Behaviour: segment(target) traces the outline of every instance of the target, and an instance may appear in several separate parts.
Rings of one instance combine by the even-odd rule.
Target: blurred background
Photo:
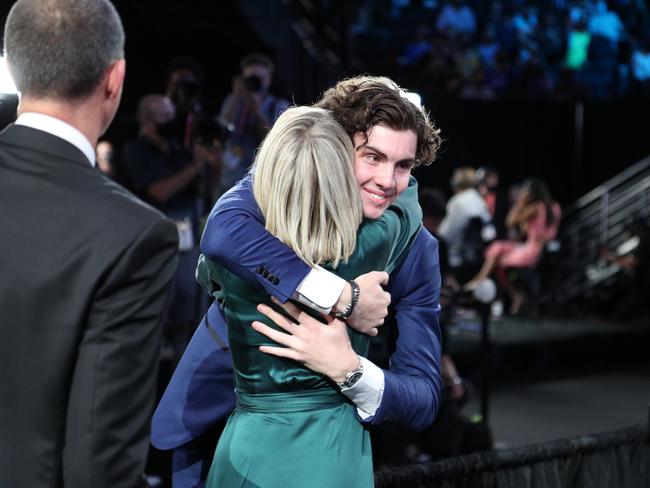
[[[433,430],[417,435],[394,427],[375,433],[376,468],[424,463],[485,449],[506,449],[647,424],[650,400],[648,218],[650,211],[650,10],[644,0],[465,1],[461,0],[227,0],[221,1],[113,0],[125,24],[127,39],[127,76],[121,109],[97,151],[106,173],[171,216],[197,221],[187,251],[196,250],[201,222],[215,200],[244,172],[263,134],[246,132],[235,114],[237,101],[251,96],[261,102],[264,120],[271,122],[287,104],[312,104],[323,90],[345,77],[365,73],[388,76],[416,95],[441,130],[445,143],[436,163],[417,170],[426,225],[445,245],[443,302],[445,405]],[[168,319],[161,383],[162,389],[207,303],[193,287],[193,255],[177,279],[186,285]],[[137,142],[149,128],[178,145],[177,160],[164,170],[139,166]],[[170,194],[153,201],[147,187],[192,164],[196,171]],[[449,200],[476,191],[484,204],[454,223]],[[542,245],[526,260],[501,265],[507,246],[529,242],[534,234]],[[0,126],[14,118],[17,96],[0,83]],[[151,475],[168,484],[168,457],[152,450]],[[515,216],[527,204],[549,217],[537,223]],[[174,106],[170,116],[164,116],[164,104],[145,95],[165,94]],[[626,444],[618,438],[603,437],[605,446]],[[12,2],[1,3],[0,18],[3,22]],[[379,341],[374,350],[380,361],[386,350]],[[487,256],[499,256],[498,263],[486,264]],[[452,237],[451,225],[463,231]]]

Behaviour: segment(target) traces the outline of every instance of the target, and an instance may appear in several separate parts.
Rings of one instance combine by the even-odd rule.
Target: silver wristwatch
[[[363,375],[363,362],[359,356],[359,366],[356,368],[348,372],[344,381],[342,382],[337,382],[337,385],[342,389],[347,389],[351,388],[357,384]]]

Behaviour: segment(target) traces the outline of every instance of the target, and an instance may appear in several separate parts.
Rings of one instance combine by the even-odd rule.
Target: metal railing
[[[565,303],[578,297],[587,295],[592,285],[585,275],[585,266],[597,262],[600,248],[605,247],[614,250],[630,238],[626,226],[633,218],[650,216],[650,155],[617,175],[580,198],[572,206],[565,210],[559,236],[562,246],[562,255],[559,265],[564,271],[560,286],[553,293],[556,300]]]

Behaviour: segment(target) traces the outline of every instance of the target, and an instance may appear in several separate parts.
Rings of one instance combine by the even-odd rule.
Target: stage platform
[[[497,321],[491,320],[489,324],[489,369],[493,379],[545,379],[585,373],[608,372],[610,367],[640,364],[647,364],[650,359],[648,348],[650,341],[650,319],[640,319],[624,322],[616,322],[595,317],[575,317],[571,318],[551,317],[504,317]],[[482,352],[481,323],[477,315],[472,310],[458,314],[453,324],[447,326],[447,348],[470,376],[483,366],[480,362]]]
[[[620,323],[592,317],[574,318],[506,318],[490,322],[490,344],[486,363],[482,362],[480,322],[473,314],[461,314],[447,332],[449,349],[460,371],[476,388],[476,393],[462,413],[468,417],[480,413],[480,373],[484,364],[488,364],[489,378],[488,419],[497,447],[513,447],[563,438],[618,429],[648,422],[650,402],[650,320],[642,319]]]
[[[571,437],[621,429],[629,426],[647,424],[649,420],[650,392],[650,366],[620,369],[612,373],[584,375],[551,381],[494,383],[490,393],[490,406],[488,419],[497,448],[507,448]],[[470,416],[480,412],[479,398],[475,397],[464,409],[464,414]]]
[[[559,342],[578,339],[611,338],[626,336],[633,334],[650,334],[650,318],[632,320],[625,322],[617,322],[596,317],[565,318],[561,317],[511,317],[505,316],[497,320],[490,320],[490,334],[492,343],[505,346],[535,344],[546,342]],[[475,349],[480,346],[480,321],[477,315],[473,310],[468,309],[460,312],[456,318],[454,323],[448,327],[448,335],[450,346],[454,351],[461,352]]]

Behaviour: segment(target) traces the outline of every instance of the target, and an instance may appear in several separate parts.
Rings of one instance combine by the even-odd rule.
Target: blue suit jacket
[[[440,357],[439,302],[440,282],[437,241],[422,228],[403,263],[391,274],[388,287],[392,299],[391,308],[395,316],[398,334],[395,351],[390,358],[390,368],[385,372],[385,387],[381,403],[374,416],[364,421],[375,424],[387,421],[395,421],[417,430],[427,427],[433,420],[439,404],[441,384],[439,370]],[[159,449],[174,449],[174,487],[202,486],[199,474],[204,467],[205,454],[191,450],[192,442],[219,422],[235,405],[232,369],[227,343],[226,321],[216,302],[211,307],[192,338],[168,386],[154,415],[152,425],[152,444]],[[289,299],[310,268],[295,255],[292,250],[266,231],[261,223],[263,219],[252,195],[250,177],[246,177],[220,199],[211,213],[201,243],[202,252],[248,281],[259,284],[270,294],[284,302]]]

